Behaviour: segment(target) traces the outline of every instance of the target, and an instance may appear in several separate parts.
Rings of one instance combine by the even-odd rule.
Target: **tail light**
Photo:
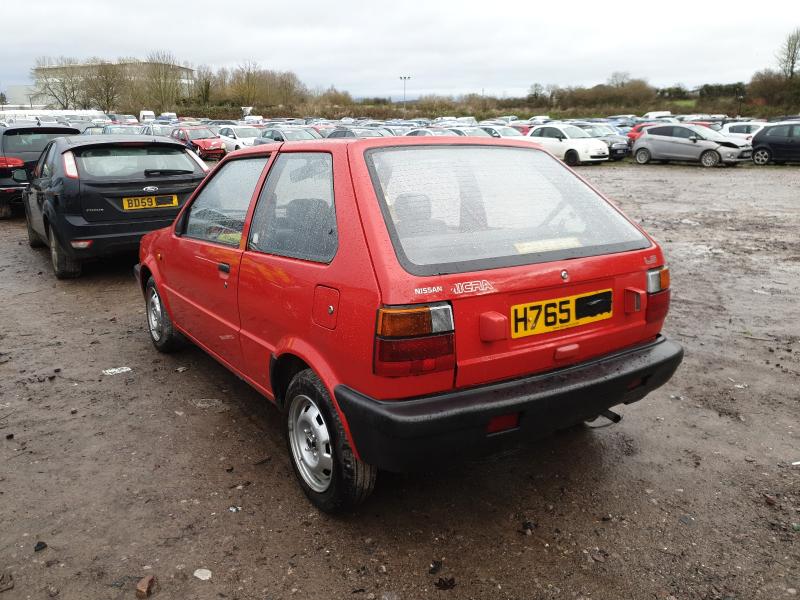
[[[14,157],[0,157],[0,169],[17,169],[25,167],[24,161],[18,158]]]
[[[65,175],[70,178],[74,179],[78,179],[79,175],[74,155],[71,151],[67,151],[62,155],[63,159],[63,164]]]
[[[647,322],[654,322],[663,320],[668,313],[670,301],[670,273],[668,267],[665,266],[647,271],[647,290],[648,296],[647,300],[646,319]]]
[[[425,374],[455,369],[455,361],[454,328],[452,310],[448,303],[435,303],[422,305],[386,307],[379,309],[377,321],[374,360],[374,371],[377,375],[393,377]]]

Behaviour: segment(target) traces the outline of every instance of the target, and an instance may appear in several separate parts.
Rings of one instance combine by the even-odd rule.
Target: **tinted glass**
[[[42,152],[48,143],[55,138],[74,134],[78,130],[64,130],[55,132],[27,131],[7,130],[3,135],[3,149],[6,154],[12,154],[22,152]]]
[[[729,128],[729,132],[734,133],[749,133],[750,131],[750,127],[746,125],[734,125]]]
[[[673,127],[653,127],[646,130],[648,135],[672,136],[673,132]]]
[[[696,136],[696,133],[686,128],[682,127],[673,127],[672,130],[673,131],[672,135],[677,138],[687,139],[693,136]]]
[[[268,157],[258,157],[234,160],[225,164],[203,188],[190,208],[185,230],[185,236],[238,247],[241,238],[244,222],[251,198]]]
[[[265,253],[326,263],[333,259],[337,246],[337,234],[333,188],[332,156],[326,153],[288,153],[279,155],[272,167],[259,199],[253,218],[250,233],[249,249]]]
[[[114,146],[110,144],[98,147],[83,149],[78,149],[74,151],[80,177],[103,178],[134,178],[141,179],[147,176],[147,171],[160,171],[165,170],[185,172],[189,174],[202,172],[197,162],[190,158],[182,148],[170,146],[152,146],[146,147]]]
[[[408,271],[422,275],[456,272],[600,254],[649,247],[649,241],[611,206],[555,159],[538,150],[496,147],[449,147],[376,148],[365,153],[375,189],[399,260]]]

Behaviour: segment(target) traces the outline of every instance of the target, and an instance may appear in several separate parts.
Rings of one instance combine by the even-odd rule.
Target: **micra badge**
[[[477,292],[485,293],[495,291],[495,289],[489,281],[485,280],[478,280],[474,281],[460,282],[454,284],[452,288],[452,293],[459,294]]]

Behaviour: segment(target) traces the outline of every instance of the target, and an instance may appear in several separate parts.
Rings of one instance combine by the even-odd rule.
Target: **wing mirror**
[[[28,183],[28,178],[27,173],[25,169],[15,169],[12,173],[12,178],[15,182],[22,183]]]
[[[690,136],[688,139],[695,143],[698,141],[698,137],[696,136]]]

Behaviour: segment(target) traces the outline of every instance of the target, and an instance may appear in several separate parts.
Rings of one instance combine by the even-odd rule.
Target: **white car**
[[[252,146],[256,138],[260,137],[262,131],[257,128],[250,126],[243,126],[223,125],[218,128],[218,133],[226,148],[227,152],[235,151],[247,146]]]
[[[723,125],[719,132],[721,134],[730,137],[740,138],[750,142],[755,135],[769,123],[763,122],[731,122]]]
[[[550,123],[532,128],[527,135],[528,138],[540,144],[547,150],[570,166],[575,166],[585,163],[595,163],[609,160],[609,150],[607,144],[600,139],[590,137],[586,131],[574,125]]]

